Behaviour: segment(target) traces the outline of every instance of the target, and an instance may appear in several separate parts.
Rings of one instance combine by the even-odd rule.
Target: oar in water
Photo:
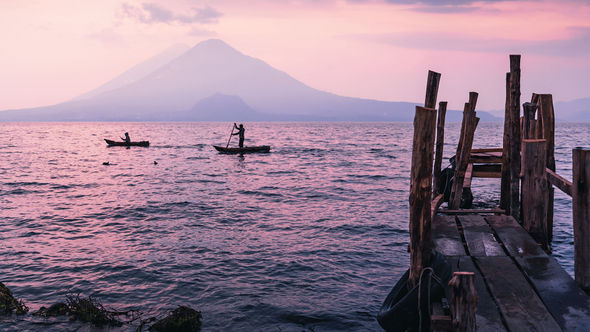
[[[232,129],[227,143],[226,147],[227,149],[229,145],[233,134],[234,128],[234,126],[232,126]]]

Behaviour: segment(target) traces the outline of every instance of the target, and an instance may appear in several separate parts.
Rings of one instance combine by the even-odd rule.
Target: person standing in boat
[[[244,138],[245,129],[243,126],[243,124],[240,124],[239,127],[234,122],[234,129],[236,129],[239,131],[231,135],[239,135],[239,147],[242,148],[243,148]]]
[[[125,138],[120,137],[122,138],[121,139],[127,143],[130,143],[131,142],[130,137],[127,131],[125,134]]]

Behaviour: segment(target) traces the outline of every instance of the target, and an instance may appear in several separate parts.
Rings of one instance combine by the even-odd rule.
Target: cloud
[[[388,44],[393,46],[418,49],[470,52],[513,53],[529,53],[542,55],[566,57],[585,56],[590,56],[590,27],[586,26],[568,27],[569,36],[559,39],[537,41],[494,38],[486,38],[485,36],[447,35],[436,33],[378,34],[368,34],[349,36],[350,38],[368,40],[375,42]]]
[[[154,3],[143,3],[139,6],[123,3],[121,10],[124,16],[132,18],[147,24],[155,23],[176,24],[194,24],[192,23],[207,24],[216,23],[223,14],[210,6],[206,6],[202,8],[193,8],[193,12],[189,15],[183,14],[177,14],[170,10]]]

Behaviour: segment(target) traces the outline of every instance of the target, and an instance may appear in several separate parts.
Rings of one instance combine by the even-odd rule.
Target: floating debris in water
[[[156,161],[153,162],[155,166],[156,165],[159,163]]]
[[[104,162],[101,164],[106,165],[110,165],[110,162],[106,161],[108,162]]]
[[[91,297],[85,298],[78,295],[74,296],[69,294],[66,298],[66,305],[72,318],[85,322],[89,322],[97,326],[102,326],[106,325],[113,326],[120,326],[124,323],[114,317],[120,313],[107,310],[103,306],[99,301]]]
[[[0,314],[10,314],[14,312],[18,315],[22,315],[28,312],[29,308],[26,306],[22,300],[18,300],[14,297],[12,293],[4,284],[0,282]]]

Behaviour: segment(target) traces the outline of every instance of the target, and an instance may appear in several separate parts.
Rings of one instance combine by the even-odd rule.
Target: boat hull
[[[149,141],[128,142],[120,141],[116,141],[105,139],[104,139],[108,146],[135,146],[148,147],[149,145]]]
[[[270,146],[266,145],[262,146],[253,146],[238,148],[240,147],[225,147],[213,145],[214,148],[221,153],[229,153],[233,154],[248,153],[263,152],[261,153],[269,152],[270,150]]]

